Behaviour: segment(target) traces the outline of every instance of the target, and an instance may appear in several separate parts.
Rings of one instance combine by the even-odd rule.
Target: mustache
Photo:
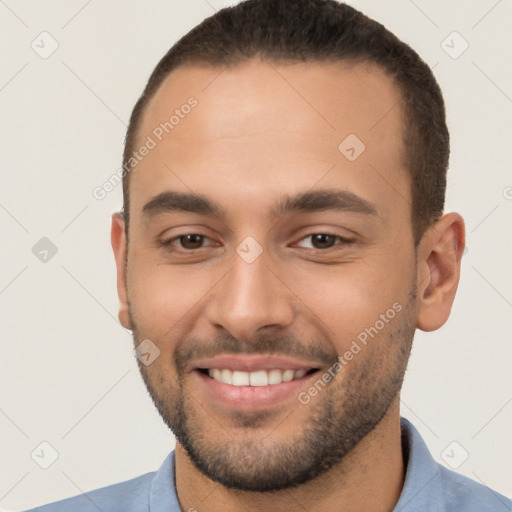
[[[285,335],[264,334],[250,340],[238,339],[230,335],[224,335],[217,337],[213,340],[201,340],[197,338],[189,338],[178,343],[175,350],[174,359],[178,372],[182,373],[191,368],[191,362],[196,359],[211,358],[223,354],[233,355],[242,354],[278,355],[282,356],[299,357],[320,361],[324,366],[330,366],[338,360],[338,353],[334,350],[325,349],[326,343],[318,339],[314,339],[308,342],[301,342],[291,336]]]

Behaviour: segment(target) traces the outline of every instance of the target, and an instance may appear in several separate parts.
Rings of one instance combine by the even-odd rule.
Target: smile
[[[315,368],[297,370],[289,369],[281,370],[283,369],[259,370],[250,372],[215,368],[213,369],[206,369],[200,370],[216,381],[235,386],[262,386],[275,385],[301,378],[308,374],[312,373],[317,370]]]

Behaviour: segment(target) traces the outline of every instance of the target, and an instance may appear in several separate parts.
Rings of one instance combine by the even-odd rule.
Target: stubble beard
[[[393,330],[369,342],[383,344],[381,352],[392,351],[392,358],[367,357],[356,355],[349,379],[335,379],[308,404],[309,414],[306,420],[294,430],[294,435],[285,442],[272,443],[272,433],[262,441],[260,434],[251,440],[251,431],[261,426],[268,432],[284,418],[277,419],[266,412],[246,414],[241,412],[235,413],[230,420],[237,426],[247,428],[247,436],[221,442],[215,432],[216,422],[205,419],[204,410],[185,388],[183,375],[177,363],[177,381],[173,376],[161,374],[139,363],[139,368],[149,393],[162,418],[185,450],[196,468],[209,478],[229,488],[257,492],[268,492],[291,488],[312,480],[339,464],[364,437],[377,427],[400,392],[414,336],[416,312],[416,288],[414,287],[405,306],[393,324]],[[137,326],[133,322],[133,335],[136,346],[143,339]],[[297,408],[305,406],[297,401]]]

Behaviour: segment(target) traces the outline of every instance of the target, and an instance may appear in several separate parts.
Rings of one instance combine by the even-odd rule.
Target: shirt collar
[[[435,491],[439,488],[441,477],[439,466],[430,453],[419,432],[407,419],[401,417],[402,445],[407,460],[404,484],[399,500],[392,512],[406,512],[420,509],[426,512],[442,512],[443,508],[441,503],[437,503],[439,494]]]
[[[177,512],[181,511],[177,496],[175,480],[175,452],[173,449],[163,462],[160,468],[155,475],[150,488],[149,497],[149,508],[150,512]]]

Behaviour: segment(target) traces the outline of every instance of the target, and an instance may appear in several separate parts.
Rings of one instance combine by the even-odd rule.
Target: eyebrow
[[[271,211],[270,215],[274,217],[284,216],[290,213],[323,211],[332,210],[359,213],[369,215],[378,216],[376,207],[366,200],[349,191],[329,189],[303,192],[293,196],[285,195]],[[144,217],[152,217],[165,212],[182,211],[216,216],[224,220],[226,216],[226,212],[221,206],[204,195],[193,193],[186,193],[168,190],[159,194],[146,203],[143,208]]]

